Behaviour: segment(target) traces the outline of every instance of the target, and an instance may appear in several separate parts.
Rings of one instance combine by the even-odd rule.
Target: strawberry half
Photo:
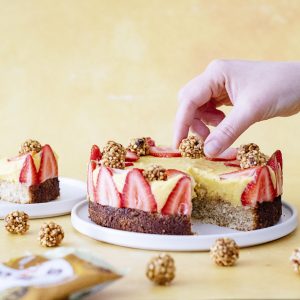
[[[20,173],[19,180],[20,183],[23,183],[29,186],[35,185],[39,183],[37,171],[32,157],[29,153],[26,157],[25,161]]]
[[[167,215],[190,215],[191,213],[192,206],[191,201],[191,179],[187,176],[183,176],[185,177],[180,178],[168,197],[167,201],[166,202],[161,211],[162,214]]]
[[[254,168],[251,168],[235,171],[227,173],[221,174],[219,176],[221,180],[230,179],[232,179],[242,177],[251,177],[255,175],[257,171],[258,168],[256,167],[252,167]]]
[[[172,158],[173,157],[181,157],[179,150],[169,147],[158,147],[152,146],[154,147],[150,147],[149,154],[156,157]]]
[[[93,145],[91,149],[90,158],[90,160],[98,161],[101,160],[102,156],[102,154],[98,146],[97,145]]]
[[[150,137],[146,137],[146,141],[149,147],[156,146],[155,141]]]
[[[95,202],[96,202],[102,205],[106,205],[119,208],[121,207],[121,198],[120,194],[117,189],[117,188],[113,179],[112,172],[110,169],[104,166],[101,166],[99,172],[97,180],[97,182],[95,190]]]
[[[241,199],[243,205],[248,206],[246,205],[254,206],[258,202],[268,201],[272,201],[276,195],[275,189],[274,189],[272,181],[269,170],[267,166],[262,166],[264,167],[257,168],[256,174],[254,180],[249,183],[248,184],[242,194]]]
[[[98,146],[97,145],[93,145],[91,149],[90,156],[90,161],[92,162],[91,166],[92,170],[94,170],[101,159],[102,158],[102,154]]]
[[[231,161],[236,160],[237,152],[237,148],[232,148],[234,147],[226,149],[223,153],[219,154],[217,157],[212,158],[206,157],[206,159],[213,161]]]
[[[270,158],[267,163],[268,166],[271,167],[275,174],[276,180],[276,196],[278,196],[282,194],[283,178],[282,166],[283,166],[282,158],[282,154],[280,150],[277,150]]]
[[[137,162],[135,161],[139,160],[139,156],[135,153],[129,150],[127,150],[125,158],[126,163],[127,162]]]
[[[47,144],[42,147],[41,154],[41,161],[39,170],[38,174],[39,182],[41,183],[50,178],[53,178],[58,177],[58,170],[57,161],[55,157],[54,153],[50,145]]]
[[[151,191],[151,188],[148,182],[144,177],[140,169],[134,168],[128,172],[123,190],[122,199],[122,207],[142,210],[148,212],[157,212],[157,204],[153,195]]]

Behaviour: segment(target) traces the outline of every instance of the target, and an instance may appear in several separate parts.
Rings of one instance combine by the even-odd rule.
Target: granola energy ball
[[[40,227],[39,236],[39,240],[41,245],[45,247],[54,247],[60,245],[64,237],[64,232],[61,226],[52,221],[51,221],[47,223],[46,222]]]
[[[259,146],[253,143],[249,143],[251,144],[241,145],[239,148],[237,154],[237,159],[238,161],[239,159],[241,168],[243,169],[264,165],[267,163],[268,157],[260,151],[260,150]]]
[[[105,146],[103,150],[102,161],[105,166],[113,168],[124,169],[125,167],[125,163],[126,149],[120,144],[113,141],[108,141],[106,146]]]
[[[217,265],[222,266],[230,266],[234,265],[239,257],[239,248],[235,242],[235,241],[229,238],[220,238],[215,241],[215,242],[210,251],[211,252],[211,256],[213,260]]]
[[[29,215],[22,211],[15,211],[13,212],[12,212],[7,215],[6,216],[4,220],[5,224],[5,227],[8,232],[15,234],[22,234],[26,233],[29,229]]]
[[[300,248],[296,249],[295,249],[290,258],[290,262],[291,261],[295,272],[299,274],[300,274]]]
[[[204,157],[203,142],[201,139],[195,136],[190,136],[185,139],[182,140],[179,146],[179,150],[182,156],[185,157],[193,158],[194,159]]]
[[[33,152],[37,153],[40,152],[42,147],[40,143],[36,140],[28,139],[21,145],[21,150],[20,148],[19,154],[23,154]]]
[[[139,156],[144,156],[149,154],[149,148],[150,148],[146,138],[144,137],[142,138],[137,138],[131,139],[130,143],[128,147],[129,150],[135,153]]]
[[[170,283],[175,277],[175,264],[174,260],[170,255],[166,254],[161,254],[151,259],[147,266],[146,274],[147,278],[156,284],[161,285],[166,285]]]
[[[154,165],[150,165],[147,169],[146,168],[143,172],[144,177],[148,180],[150,181],[161,180],[167,180],[167,176],[166,169],[161,166],[153,164]]]

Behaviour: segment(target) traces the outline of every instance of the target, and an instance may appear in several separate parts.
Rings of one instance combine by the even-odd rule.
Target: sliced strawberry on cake
[[[137,209],[148,212],[157,212],[157,204],[151,190],[151,187],[149,183],[145,178],[143,174],[142,170],[136,169],[132,169],[127,174],[122,194],[122,207]]]
[[[136,153],[129,150],[126,151],[125,161],[128,162],[135,162],[139,160],[139,156]]]
[[[43,146],[37,141],[33,140],[27,140],[22,145],[19,155],[11,158],[5,158],[0,160],[0,199],[3,200],[18,203],[35,203],[51,201],[56,199],[59,195],[58,165],[56,157],[50,145],[47,144]]]
[[[161,147],[151,146],[150,149],[149,154],[152,156],[164,158],[181,157],[180,151],[171,147]]]
[[[112,171],[108,168],[104,166],[100,166],[96,185],[95,190],[95,202],[96,202],[102,205],[106,205],[114,207],[121,207],[121,197],[119,192],[118,191],[113,179],[113,175]]]
[[[277,150],[270,158],[267,163],[268,166],[271,167],[275,174],[276,182],[276,196],[278,196],[282,194],[283,178],[283,171],[282,154],[280,150]]]
[[[191,181],[190,177],[186,176],[180,178],[173,189],[169,195],[167,200],[161,211],[162,214],[167,215],[172,215],[177,214],[190,215],[191,213],[192,208],[191,197],[191,191],[190,187],[191,185]]]

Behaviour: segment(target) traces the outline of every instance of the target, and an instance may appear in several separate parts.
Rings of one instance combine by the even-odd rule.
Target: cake
[[[96,144],[92,147],[88,171],[88,188],[89,214],[92,221],[99,225],[121,230],[157,234],[186,235],[192,235],[191,218],[196,218],[202,223],[218,225],[244,231],[259,229],[276,224],[280,218],[282,210],[281,198],[282,190],[282,156],[279,150],[269,157],[262,153],[256,144],[243,145],[239,149],[231,148],[218,157],[213,159],[205,157],[203,150],[203,143],[197,138],[193,136],[183,140],[178,150],[167,147],[157,147],[151,138],[141,138],[132,140],[126,150],[121,144],[110,141],[102,152]]]
[[[50,145],[47,144],[43,146],[37,141],[33,140],[28,140],[23,143],[19,155],[9,158],[4,158],[0,160],[0,199],[6,201],[24,204],[47,202],[56,199],[60,193],[58,175],[58,166],[56,156]]]

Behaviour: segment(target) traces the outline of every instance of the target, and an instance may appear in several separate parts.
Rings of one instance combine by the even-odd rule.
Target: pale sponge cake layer
[[[12,202],[15,203],[25,204],[30,203],[30,198],[29,187],[23,184],[17,182],[13,182],[2,180],[0,180],[0,199],[6,201]]]
[[[2,180],[0,180],[0,200],[8,201],[10,202],[23,204],[38,203],[51,201],[56,199],[60,195],[59,182],[58,178],[51,178],[40,184],[36,185],[29,186],[29,187],[24,184]]]
[[[243,231],[248,231],[272,226],[278,222],[282,213],[281,195],[270,202],[257,203],[256,207],[244,206],[235,206],[228,202],[221,199],[213,199],[201,196],[197,197],[192,200],[193,206],[192,217],[197,219],[206,224],[212,224]]]

